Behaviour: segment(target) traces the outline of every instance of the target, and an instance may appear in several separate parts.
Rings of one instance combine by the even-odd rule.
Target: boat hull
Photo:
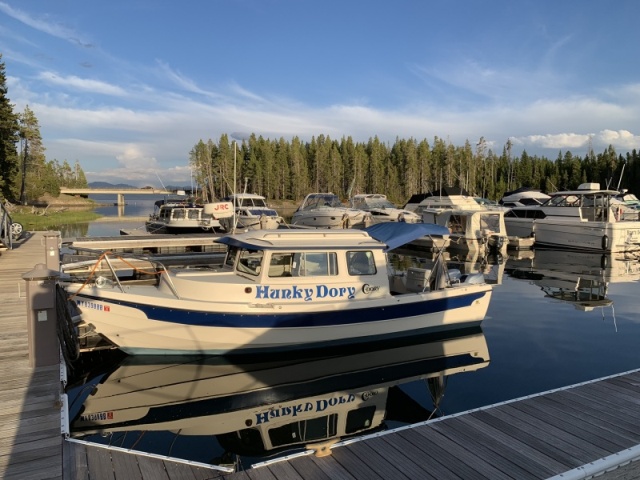
[[[487,285],[460,285],[443,291],[404,295],[344,303],[328,302],[320,308],[305,304],[291,305],[284,302],[255,305],[236,305],[227,310],[203,308],[203,302],[153,297],[145,298],[138,293],[135,303],[123,293],[114,290],[84,289],[76,298],[84,322],[93,325],[98,332],[128,354],[239,354],[271,351],[302,350],[376,341],[383,339],[480,325],[486,314],[491,296],[491,287]],[[79,290],[82,286],[75,284],[69,291]]]
[[[559,247],[593,251],[609,252],[613,253],[640,250],[640,222],[569,222],[565,220],[549,217],[544,219],[537,220],[535,226],[535,243],[538,245]]]
[[[210,233],[216,230],[221,231],[222,229],[220,222],[216,221],[212,222],[210,226],[204,226],[198,222],[194,222],[191,224],[183,223],[185,224],[172,224],[154,221],[147,221],[145,227],[147,232],[157,234],[181,234],[204,233]]]

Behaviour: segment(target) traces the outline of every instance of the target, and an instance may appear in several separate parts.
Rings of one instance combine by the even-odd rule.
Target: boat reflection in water
[[[530,257],[507,260],[507,271],[511,277],[530,280],[534,284],[540,287],[547,297],[572,304],[578,310],[591,311],[598,307],[608,307],[614,304],[608,296],[610,284],[640,280],[640,263],[634,254],[604,254],[576,251],[537,249]]]
[[[328,454],[340,441],[401,425],[423,421],[442,415],[440,404],[449,375],[474,371],[489,365],[488,347],[481,328],[459,330],[456,336],[432,336],[349,353],[297,358],[231,362],[223,357],[173,357],[127,356],[111,371],[94,375],[85,384],[73,386],[77,396],[71,403],[71,436],[78,439],[223,466],[236,470],[272,457],[313,450],[317,455]],[[431,398],[413,398],[400,387],[410,382],[426,382]],[[193,458],[198,447],[208,458]]]

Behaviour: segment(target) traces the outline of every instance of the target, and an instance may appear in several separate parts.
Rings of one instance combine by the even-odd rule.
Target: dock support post
[[[57,331],[56,292],[56,281],[59,276],[59,271],[48,269],[45,264],[38,264],[29,272],[25,273],[22,277],[26,282],[26,289],[29,355],[29,364],[32,368],[60,364],[60,349]]]
[[[61,236],[61,232],[57,231],[48,231],[43,234],[45,241],[45,245],[46,267],[51,270],[59,271],[60,267],[60,256]]]

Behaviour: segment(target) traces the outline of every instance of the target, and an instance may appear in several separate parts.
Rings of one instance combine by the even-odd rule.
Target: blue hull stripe
[[[245,328],[280,328],[303,327],[336,326],[365,322],[375,322],[436,313],[469,306],[476,300],[485,296],[489,292],[477,292],[450,298],[446,298],[393,306],[365,308],[353,310],[341,310],[307,313],[273,314],[262,312],[254,314],[241,314],[221,312],[208,312],[159,307],[136,303],[102,299],[98,297],[81,295],[81,297],[141,310],[149,319],[194,326]]]

